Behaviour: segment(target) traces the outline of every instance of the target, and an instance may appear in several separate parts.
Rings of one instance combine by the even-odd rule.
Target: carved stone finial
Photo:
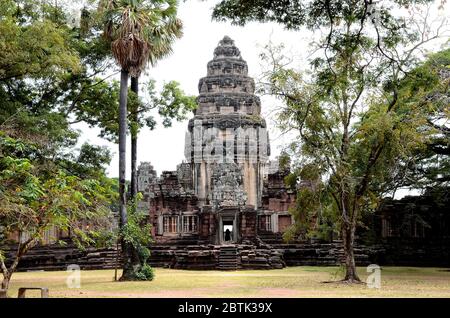
[[[240,51],[235,45],[234,41],[229,37],[225,36],[219,43],[217,47],[214,52],[214,59],[223,58],[233,59],[237,59],[241,60],[242,59]]]
[[[219,43],[219,45],[234,45],[234,40],[233,40],[228,36],[226,35]]]

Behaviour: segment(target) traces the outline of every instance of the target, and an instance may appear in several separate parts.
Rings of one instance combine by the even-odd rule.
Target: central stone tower
[[[252,249],[261,248],[264,236],[271,240],[280,236],[293,222],[288,210],[295,202],[295,193],[286,188],[283,181],[286,174],[278,168],[277,162],[268,162],[270,151],[266,122],[261,115],[261,101],[255,94],[255,82],[248,74],[248,68],[233,40],[225,36],[214,51],[214,57],[207,65],[207,75],[199,80],[198,107],[189,123],[186,135],[185,153],[186,161],[177,166],[177,171],[165,171],[158,177],[150,163],[141,163],[139,170],[139,191],[144,192],[144,199],[139,209],[149,211],[149,219],[156,242],[165,246],[180,247],[180,260],[172,260],[183,268],[182,263],[190,257],[184,254],[184,246],[202,246],[208,250],[200,255],[212,258],[213,263],[217,264],[217,250],[210,251],[210,245],[220,246],[220,259],[227,260],[231,252],[234,260],[238,252],[236,244]],[[274,265],[271,251],[263,263],[266,268],[272,268],[281,264]],[[250,263],[254,261],[249,257],[240,261]],[[200,254],[192,254],[195,259]],[[259,257],[255,262],[262,261]]]
[[[243,208],[256,210],[261,207],[263,181],[267,174],[266,170],[270,149],[265,120],[261,116],[261,101],[255,94],[255,81],[248,76],[248,64],[242,59],[240,51],[235,45],[233,40],[225,35],[214,52],[214,59],[207,64],[207,76],[199,80],[198,108],[193,119],[190,120],[186,137],[185,155],[188,162],[191,166],[193,191],[198,198],[200,207],[211,206],[212,211],[219,213],[232,210],[237,211]]]

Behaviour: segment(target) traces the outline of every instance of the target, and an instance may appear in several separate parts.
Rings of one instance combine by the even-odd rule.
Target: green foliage
[[[99,4],[99,9],[96,13],[104,28],[104,35],[111,44],[113,54],[116,60],[122,68],[131,71],[137,79],[149,61],[153,66],[160,60],[171,54],[174,41],[182,36],[182,22],[177,18],[178,2],[173,0],[149,1],[145,0],[120,2],[107,0],[101,0]],[[162,120],[165,127],[171,126],[173,120],[184,120],[188,111],[196,108],[194,97],[186,96],[176,82],[165,83],[160,93],[155,92],[155,80],[150,80],[147,85],[145,99],[138,98],[137,92],[129,91],[127,105],[128,109],[129,129],[132,136],[136,136],[144,126],[152,130],[156,127],[156,120],[152,110],[156,110]],[[95,107],[87,107],[78,113],[78,119],[88,122],[91,126],[99,126],[102,130],[101,135],[116,142],[118,134],[118,109],[117,105],[118,95],[115,102],[103,108]],[[122,39],[133,33],[134,45],[129,45]],[[125,52],[133,51],[138,58],[132,61],[127,59]]]
[[[294,216],[294,224],[283,234],[283,238],[288,242],[297,238],[306,239],[312,238],[327,241],[333,238],[334,235],[338,234],[337,212],[332,200],[332,197],[327,190],[326,185],[321,181],[319,172],[316,166],[306,164],[301,168],[299,168],[288,175],[285,180],[286,184],[297,189],[296,202],[294,207],[288,211]]]
[[[450,131],[447,124],[449,116],[449,96],[448,96],[450,81],[449,71],[450,67],[450,48],[440,52],[429,55],[426,61],[411,71],[410,75],[402,81],[399,94],[407,107],[414,104],[416,108],[427,113],[424,119],[423,128],[428,137],[424,145],[410,156],[409,159],[404,161],[402,171],[404,172],[402,178],[397,178],[396,181],[401,186],[407,186],[417,188],[426,188],[445,187],[449,185],[450,165]]]
[[[307,15],[305,11],[306,7],[305,1],[298,0],[290,1],[256,0],[255,1],[233,0],[222,0],[214,7],[213,18],[222,21],[229,19],[235,24],[240,25],[244,25],[249,22],[253,21],[266,22],[277,22],[282,24],[289,29],[296,29],[304,23]]]
[[[111,155],[109,149],[103,147],[92,145],[86,143],[81,146],[79,155],[77,159],[77,163],[83,166],[88,167],[89,170],[100,171],[104,172],[104,168],[111,160]]]
[[[224,21],[230,20],[233,24],[244,25],[252,21],[265,22],[275,22],[283,25],[286,29],[293,30],[297,30],[304,26],[313,29],[317,29],[321,26],[330,26],[330,17],[337,23],[342,21],[357,22],[366,19],[369,11],[369,5],[374,3],[370,1],[339,0],[319,1],[291,0],[290,1],[280,0],[221,0],[214,8],[212,16],[215,20]],[[393,4],[408,7],[416,3],[425,3],[432,0],[393,0],[391,1],[385,1],[386,5],[383,9],[383,23],[395,30],[389,18],[391,14],[389,10]]]
[[[150,235],[151,231],[151,225],[145,222],[146,218],[144,214],[131,205],[128,209],[128,217],[127,224],[122,228],[121,234],[124,240],[128,243],[132,245],[138,252],[140,256],[144,261],[147,260],[150,255],[148,245],[153,241]],[[139,201],[143,197],[139,194],[135,201]]]
[[[144,264],[140,269],[139,271],[135,273],[135,276],[137,280],[144,281],[151,281],[153,280],[155,275],[154,272],[153,268],[149,265],[148,264]]]
[[[145,127],[153,131],[157,126],[157,119],[160,118],[164,127],[171,127],[173,120],[180,121],[186,119],[188,114],[195,109],[197,105],[195,97],[187,95],[182,90],[177,82],[173,81],[164,84],[159,93],[156,88],[156,81],[150,80],[146,84],[144,97],[138,97],[133,91],[129,90],[127,103],[129,131],[132,136],[137,135],[141,129]],[[100,136],[114,142],[117,142],[119,129],[118,124],[118,84],[113,82],[114,87],[104,103],[99,104],[91,103],[87,103],[86,107],[82,106],[75,109],[76,121],[82,121],[87,123],[92,127],[98,127],[101,129]],[[104,88],[108,91],[108,83]]]
[[[33,141],[14,138],[0,130],[0,236],[1,240],[0,251],[0,264],[3,275],[2,288],[7,289],[12,275],[16,269],[20,260],[30,249],[43,240],[47,230],[54,229],[70,233],[72,241],[81,249],[88,245],[93,246],[103,246],[113,241],[111,204],[115,201],[117,196],[113,182],[98,171],[82,178],[73,174],[69,174],[67,168],[68,160],[60,161],[50,157],[46,157],[46,151],[41,151],[40,145]],[[17,234],[22,235],[21,240],[13,242],[18,244],[17,251],[8,268],[5,263],[3,248],[8,240]],[[80,171],[88,172],[79,162],[71,166],[77,166]],[[60,155],[61,149],[55,148],[50,152]],[[62,240],[59,244],[66,244]]]
[[[100,179],[104,178],[106,171],[105,167],[111,162],[111,154],[109,149],[103,146],[103,147],[88,144],[84,143],[81,147],[78,152],[72,152],[65,154],[56,160],[58,164],[66,173],[74,175],[82,179],[90,179],[88,178]]]
[[[75,145],[78,134],[70,128],[69,124],[82,120],[78,114],[87,108],[101,109],[114,103],[118,88],[115,84],[99,78],[112,62],[107,59],[106,43],[98,34],[95,24],[86,32],[82,32],[80,28],[70,26],[67,21],[68,16],[61,6],[53,5],[45,1],[28,0],[3,1],[0,22],[0,46],[3,53],[0,56],[0,98],[2,105],[0,112],[0,127],[14,137],[23,138],[39,138],[41,144],[57,144],[67,147]]]
[[[36,79],[49,79],[56,80],[69,74],[80,71],[78,54],[68,44],[70,30],[60,25],[55,21],[44,18],[48,12],[49,8],[41,3],[41,1],[21,1],[17,4],[13,1],[2,0],[2,10],[0,14],[0,49],[2,53],[0,56],[0,81],[30,77]],[[34,5],[33,12],[30,7],[26,7],[21,10],[20,2],[27,6]]]
[[[21,153],[28,143],[17,139],[13,144],[12,139],[3,135],[0,138],[0,144],[5,144],[4,139],[9,147],[0,147],[1,156],[0,161],[0,222],[5,238],[14,233],[27,233],[31,245],[36,244],[42,237],[44,231],[52,227],[67,231],[71,231],[75,234],[73,238],[77,245],[94,244],[96,238],[101,237],[100,231],[109,231],[111,215],[109,205],[115,198],[115,193],[111,191],[111,182],[107,179],[81,179],[76,176],[67,174],[57,165],[53,165],[49,162],[44,165],[39,161],[24,157],[17,157],[16,153]],[[13,149],[12,144],[17,145],[16,149]],[[30,144],[31,149],[35,148],[35,145]]]
[[[179,83],[175,81],[170,82],[165,84],[160,94],[160,97],[155,100],[154,101],[158,109],[158,113],[163,120],[164,127],[170,127],[173,120],[181,121],[186,119],[188,114],[195,110],[197,107],[196,97],[192,96],[187,96],[179,86]]]
[[[346,249],[347,269],[354,268],[351,252],[355,230],[361,223],[363,214],[373,212],[383,197],[393,193],[398,185],[404,185],[405,170],[416,164],[412,159],[426,150],[428,144],[437,137],[436,123],[429,125],[436,113],[448,115],[448,77],[444,81],[431,72],[428,63],[420,66],[418,50],[425,44],[440,37],[439,28],[432,30],[423,16],[424,8],[415,2],[424,3],[428,1],[328,1],[318,2],[292,1],[287,4],[283,1],[245,1],[223,0],[216,6],[212,16],[230,20],[240,25],[252,21],[275,21],[290,29],[305,27],[322,31],[315,37],[310,60],[311,72],[304,72],[290,66],[289,59],[283,55],[283,46],[267,46],[261,57],[268,65],[261,90],[278,98],[285,106],[278,115],[279,127],[284,131],[298,132],[298,137],[288,149],[294,173],[286,179],[290,186],[298,186],[297,205],[291,212],[297,223],[284,235],[288,239],[296,236],[323,236],[327,232],[339,231],[343,240],[351,243]],[[446,53],[440,52],[437,64],[444,65]],[[356,279],[350,270],[348,279]],[[449,71],[441,69],[440,74],[445,74]],[[441,134],[447,129],[441,126]]]
[[[0,233],[2,243],[17,233],[26,234],[24,241],[20,242],[15,259],[8,269],[2,266],[6,286],[22,256],[42,239],[45,232],[51,227],[71,233],[74,243],[81,248],[87,245],[99,246],[110,242],[113,238],[111,227],[111,208],[116,198],[116,182],[105,177],[105,165],[109,164],[110,154],[106,149],[85,144],[78,150],[73,149],[78,139],[78,132],[70,127],[73,113],[85,107],[100,107],[111,102],[110,96],[115,87],[98,78],[109,67],[104,43],[98,35],[93,24],[88,31],[70,25],[67,12],[55,2],[28,0],[9,1],[1,0],[0,5],[0,98],[2,105],[0,112]]]
[[[284,171],[288,171],[290,170],[291,160],[288,153],[286,152],[282,152],[279,157],[278,159],[280,170]]]

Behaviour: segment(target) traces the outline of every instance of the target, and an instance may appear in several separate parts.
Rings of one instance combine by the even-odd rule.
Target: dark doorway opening
[[[234,236],[234,230],[233,221],[223,221],[223,242],[226,243],[231,243],[235,240],[233,238]]]

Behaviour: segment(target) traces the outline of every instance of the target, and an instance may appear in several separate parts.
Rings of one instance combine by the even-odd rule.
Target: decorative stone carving
[[[216,209],[224,207],[239,207],[244,206],[247,198],[243,188],[243,178],[241,169],[237,164],[231,163],[223,163],[221,164],[216,164],[213,171],[212,178],[213,189],[211,195],[213,204]]]
[[[189,121],[188,129],[192,132],[195,124],[196,125],[195,121],[200,119],[200,127],[204,127],[203,129],[214,127],[221,129],[231,128],[235,129],[242,128],[250,128],[248,127],[258,128],[256,127],[266,128],[266,124],[265,120],[259,117],[244,116],[240,116],[235,114],[226,114],[228,115],[212,116],[197,116]]]
[[[208,92],[208,87],[206,83],[207,82],[203,82],[201,86],[200,91],[201,93],[205,93]]]
[[[182,163],[177,166],[177,175],[179,182],[182,186],[181,191],[189,192],[192,188],[192,180],[191,167],[189,163]]]
[[[137,176],[138,184],[137,182],[138,190],[138,191],[146,193],[150,184],[156,181],[157,177],[156,171],[155,171],[153,166],[148,162],[143,162],[138,166]]]

